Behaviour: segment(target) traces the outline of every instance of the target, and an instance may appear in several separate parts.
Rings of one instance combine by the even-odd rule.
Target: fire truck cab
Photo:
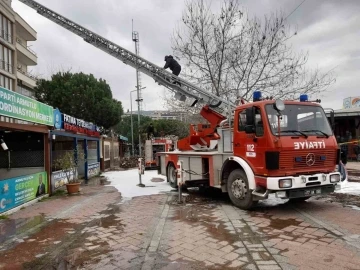
[[[299,101],[286,101],[267,99],[261,99],[261,92],[254,92],[254,102],[239,105],[235,110],[232,123],[226,125],[227,120],[223,120],[215,130],[219,138],[211,141],[207,146],[198,151],[177,149],[173,152],[159,154],[159,173],[166,175],[171,186],[177,187],[177,165],[180,160],[186,186],[209,186],[221,188],[224,192],[228,192],[231,200],[238,208],[249,209],[260,200],[267,199],[270,193],[275,193],[278,198],[297,200],[305,200],[314,195],[330,193],[339,188],[340,174],[336,170],[336,166],[339,162],[340,152],[327,117],[319,103],[309,101],[307,95],[301,95]],[[187,141],[191,144],[192,139],[187,137]],[[193,133],[189,137],[197,135]]]

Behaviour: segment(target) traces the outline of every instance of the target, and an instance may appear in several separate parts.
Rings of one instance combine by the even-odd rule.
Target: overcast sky
[[[312,68],[318,67],[324,71],[335,68],[337,82],[331,89],[331,93],[322,99],[323,106],[338,109],[342,107],[342,98],[359,95],[360,76],[356,76],[360,67],[360,0],[306,0],[288,19],[291,25],[298,28],[298,35],[292,39],[294,50],[303,50],[308,51],[310,55],[308,65]],[[140,55],[146,59],[160,66],[164,65],[164,55],[172,54],[170,38],[174,28],[181,18],[184,5],[184,0],[133,0],[129,1],[109,0],[37,0],[41,4],[129,50],[134,51],[134,44],[131,39],[132,26],[131,22],[134,18],[134,29],[140,33]],[[134,90],[136,83],[135,70],[100,50],[85,42],[82,39],[38,14],[33,10],[17,0],[13,0],[13,8],[18,13],[37,31],[38,41],[30,43],[32,49],[36,51],[38,56],[38,65],[31,69],[34,73],[46,78],[56,71],[70,69],[74,72],[92,73],[95,77],[104,79],[110,84],[114,97],[122,101],[125,110],[130,109],[130,90]],[[285,14],[289,14],[304,0],[243,0],[242,2],[251,15],[261,16],[281,9]],[[142,75],[141,79],[143,88],[144,110],[160,110],[164,108],[161,98],[164,94],[164,88],[159,86],[149,77]],[[136,109],[135,97],[137,92],[133,92],[133,110]],[[219,5],[221,0],[212,0],[213,5]]]

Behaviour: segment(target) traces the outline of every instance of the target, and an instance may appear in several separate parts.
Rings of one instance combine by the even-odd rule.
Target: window
[[[246,110],[243,111],[239,113],[238,128],[239,131],[245,131],[246,121]]]
[[[18,93],[31,98],[34,98],[34,94],[33,90],[22,85],[18,85],[17,87],[17,91]]]
[[[8,40],[7,38],[8,42],[12,43],[12,24],[8,19],[8,27],[7,32],[8,36],[7,36],[8,38]]]
[[[269,122],[270,125],[273,130],[277,130],[278,129],[279,121],[277,113],[275,114],[268,114],[268,118]],[[280,128],[286,128],[288,125],[288,116],[286,115],[281,115],[280,120]]]
[[[9,90],[13,90],[13,81],[12,79],[7,77],[3,75],[0,75],[0,86]]]
[[[264,134],[264,125],[261,114],[261,110],[259,108],[255,108],[255,133],[257,137],[262,137]]]
[[[11,50],[4,46],[1,46],[0,48],[1,50],[0,55],[2,62],[1,60],[1,64],[0,68],[1,68],[10,73],[13,73],[12,64],[12,50]]]
[[[4,49],[3,45],[0,44],[0,68],[3,69],[4,69]]]
[[[300,135],[300,132],[306,133],[306,135],[324,135],[324,133],[328,135],[332,135],[332,131],[326,116],[322,108],[318,106],[304,105],[297,105],[286,105],[285,110],[281,112],[280,125],[280,129],[281,135],[288,136]],[[268,117],[269,123],[272,131],[274,135],[278,135],[278,122],[277,124],[278,115],[277,111],[273,107],[272,105],[267,105],[266,110]]]
[[[9,78],[8,77],[4,77],[4,86],[6,89],[10,89],[9,86]]]
[[[12,43],[12,22],[9,20],[3,15],[1,15],[0,18],[1,22],[0,23],[0,34],[2,38],[10,43]]]

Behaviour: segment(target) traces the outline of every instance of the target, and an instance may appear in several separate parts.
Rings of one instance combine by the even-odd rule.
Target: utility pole
[[[137,98],[136,100],[138,104],[138,127],[139,147],[139,158],[142,158],[141,143],[140,121],[141,102],[144,100],[141,97],[141,88],[140,75],[138,67],[136,69],[136,79],[137,83],[136,87],[137,91]],[[133,19],[132,21],[132,39],[135,43],[135,52],[138,57],[139,55],[139,34],[138,32],[133,30]],[[146,185],[142,184],[141,173],[139,173],[139,182],[138,186],[141,187],[146,187],[144,186]]]
[[[132,92],[137,91],[137,89],[130,91],[130,97],[131,113],[131,127],[132,143],[132,153],[133,157],[135,155],[134,140],[133,122],[133,118],[132,101]],[[147,87],[143,87],[138,90],[140,90],[144,89]]]

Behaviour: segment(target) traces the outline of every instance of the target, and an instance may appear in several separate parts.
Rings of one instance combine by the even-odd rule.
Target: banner
[[[74,175],[73,170],[70,170],[66,171],[60,171],[52,172],[51,179],[52,192],[59,188],[67,184],[68,182],[68,180],[66,174],[69,174],[70,178],[70,180],[72,180],[74,179]],[[76,173],[77,175],[77,171],[76,169]]]
[[[88,167],[88,178],[95,176],[100,173],[100,164],[98,161],[97,163],[89,164]]]
[[[30,201],[40,196],[48,193],[47,176],[47,172],[42,172],[40,173],[3,180],[0,181],[0,213],[7,211],[13,208]]]
[[[99,137],[100,136],[100,132],[103,129],[99,127],[90,122],[85,121],[81,119],[76,118],[66,114],[61,113],[59,109],[55,109],[53,113],[54,121],[54,127],[57,129],[63,129],[67,131],[71,131],[71,132],[84,134],[86,135]]]
[[[17,119],[45,125],[52,126],[54,125],[53,116],[53,108],[43,103],[41,103],[35,100],[4,88],[0,87],[0,115],[15,118]]]

